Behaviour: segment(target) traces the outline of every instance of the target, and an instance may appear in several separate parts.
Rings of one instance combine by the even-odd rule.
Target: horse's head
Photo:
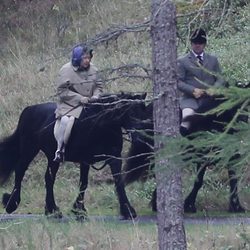
[[[229,85],[225,88],[225,92],[219,95],[213,96],[208,96],[200,100],[200,106],[195,115],[190,116],[183,120],[183,121],[192,123],[188,133],[190,133],[201,131],[215,131],[220,132],[224,131],[227,125],[233,120],[238,121],[247,122],[249,116],[244,114],[246,112],[241,112],[241,114],[237,111],[242,108],[243,103],[245,102],[241,100],[233,106],[230,106],[232,102],[228,96],[233,96],[233,91],[238,91],[237,88],[250,88],[250,83],[244,83],[238,82],[230,86]],[[237,119],[234,119],[236,114],[237,114]],[[235,130],[231,129],[230,132]]]
[[[145,118],[146,105],[145,104],[146,93],[142,94],[141,94],[122,93],[118,95],[119,102],[116,107],[119,113],[119,116],[123,117],[122,118],[122,125],[126,130],[135,129],[140,129],[141,127],[141,123]]]
[[[144,119],[145,111],[145,100],[146,94],[139,94],[122,93],[118,94],[107,94],[102,96],[97,100],[86,105],[80,117],[81,122],[87,121],[97,126],[112,125],[117,125],[122,127],[125,129],[136,129],[139,125],[140,121]]]

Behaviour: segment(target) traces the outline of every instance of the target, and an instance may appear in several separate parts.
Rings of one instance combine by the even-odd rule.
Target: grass
[[[90,170],[89,186],[86,192],[85,199],[85,204],[88,211],[89,215],[118,215],[119,211],[118,202],[113,184],[108,184],[104,182],[105,179],[109,181],[112,179],[108,167],[99,172],[94,170]],[[25,175],[22,185],[21,202],[16,212],[23,213],[44,214],[44,209],[45,190],[44,183],[44,176],[45,172],[44,159],[38,157],[28,170]],[[231,216],[227,211],[228,207],[229,193],[229,187],[221,182],[215,177],[216,173],[209,171],[205,177],[205,182],[198,195],[196,204],[198,212],[196,216],[200,217],[209,216]],[[59,169],[54,190],[56,202],[64,214],[69,214],[73,203],[77,196],[78,192],[79,170],[74,164],[66,163]],[[151,179],[144,183],[136,182],[126,187],[127,195],[131,203],[134,207],[139,215],[148,215],[152,214],[150,205],[151,195],[155,187],[155,180]],[[246,209],[250,210],[249,204],[250,204],[249,198],[250,188],[246,182],[242,182],[239,187],[240,192],[239,194],[241,203]],[[195,177],[186,171],[183,176],[184,194],[185,198],[191,190]],[[5,192],[11,192],[13,185],[13,176],[9,183],[0,189],[0,197]],[[4,210],[1,206],[0,213],[4,213]],[[249,216],[248,212],[245,216]]]
[[[17,247],[20,249],[71,249],[97,249],[156,249],[157,244],[156,239],[156,225],[153,224],[145,226],[145,225],[140,226],[135,224],[122,224],[98,222],[91,222],[79,223],[72,221],[64,223],[52,222],[45,219],[42,219],[36,222],[32,221],[23,221],[6,223],[1,225],[0,236],[3,249],[16,249]]]
[[[243,225],[221,225],[217,226],[213,225],[188,225],[186,227],[187,237],[187,241],[188,249],[193,250],[205,250],[210,249],[219,250],[232,249],[230,250],[237,249],[249,249],[250,245],[249,237],[249,233],[250,227]]]
[[[0,245],[1,249],[54,249],[52,250],[63,249],[74,250],[81,249],[118,249],[122,250],[129,249],[158,249],[157,244],[157,225],[153,223],[122,222],[118,223],[102,221],[88,221],[83,223],[79,223],[74,221],[60,222],[42,218],[38,220],[24,220],[10,221],[5,223],[1,223],[0,228]],[[225,249],[249,249],[250,240],[249,235],[250,231],[250,227],[245,225],[221,225],[217,226],[208,224],[203,225],[185,224],[188,248],[189,250]]]

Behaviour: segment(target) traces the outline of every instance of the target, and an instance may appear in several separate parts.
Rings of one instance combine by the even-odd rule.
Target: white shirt
[[[196,54],[193,50],[192,52],[195,56],[197,59],[197,56],[200,56],[202,61],[203,61],[203,57],[204,53],[203,51],[200,55]]]

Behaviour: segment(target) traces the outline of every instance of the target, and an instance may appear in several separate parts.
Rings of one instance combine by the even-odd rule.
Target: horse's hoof
[[[5,208],[6,208],[9,202],[11,195],[7,193],[4,193],[2,197],[2,203],[4,207]]]
[[[124,204],[124,206],[121,206],[120,209],[120,217],[125,220],[130,220],[136,218],[137,216],[135,209],[130,205],[128,204]]]
[[[119,220],[132,220],[136,218],[137,216],[136,212],[134,211],[130,211],[130,213],[126,214],[121,214],[119,218]]]
[[[85,207],[83,202],[76,201],[73,205],[73,206],[71,210],[71,211],[74,215],[77,221],[81,221],[82,222],[87,220],[88,218],[87,211]]]
[[[228,211],[231,213],[244,213],[247,211],[240,205],[230,205]]]
[[[78,209],[72,208],[71,211],[74,215],[76,220],[79,222],[83,222],[87,220],[88,220],[87,210],[86,209],[80,210],[82,209]]]
[[[130,216],[120,215],[119,218],[120,221],[130,220],[134,220],[137,216],[131,216],[133,217]]]
[[[2,199],[2,203],[7,213],[9,214],[15,211],[17,208],[20,202],[12,200],[14,199],[14,195],[12,194],[4,193]]]
[[[45,209],[45,215],[49,218],[60,219],[64,216],[63,215],[59,208],[57,207],[55,208],[50,210],[46,208]]]
[[[86,215],[78,215],[80,214],[76,215],[75,214],[75,218],[77,222],[85,222],[89,220],[88,216]]]
[[[47,214],[46,213],[47,218],[52,219],[62,219],[63,217],[63,216],[62,212],[58,211],[53,213]]]
[[[157,212],[157,207],[156,206],[152,206],[152,210],[153,212]]]
[[[135,211],[131,212],[130,210],[130,213],[125,215],[120,215],[119,220],[132,220],[136,218],[137,216],[136,212]]]
[[[152,201],[150,201],[149,206],[151,206],[153,212],[157,212],[157,206],[156,202]]]
[[[196,207],[193,205],[186,205],[185,203],[184,208],[184,212],[187,213],[196,213],[197,211]]]
[[[157,212],[157,195],[156,188],[152,194],[152,197],[150,202],[149,205],[150,206],[151,206],[153,212]]]

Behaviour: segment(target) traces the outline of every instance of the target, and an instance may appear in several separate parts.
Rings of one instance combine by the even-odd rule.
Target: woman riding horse
[[[79,45],[73,48],[72,56],[72,60],[63,66],[60,70],[56,81],[57,83],[57,90],[59,99],[57,104],[57,108],[55,112],[57,120],[54,129],[54,134],[57,141],[57,149],[55,155],[54,161],[61,162],[63,161],[66,145],[69,139],[74,122],[75,119],[79,117],[85,104],[99,98],[102,92],[103,84],[99,77],[97,68],[90,62],[93,56],[93,50],[83,45]]]
[[[129,131],[140,127],[141,115],[144,111],[145,107],[144,101],[145,95],[134,95],[122,93],[118,95],[106,95],[99,99],[95,102],[86,104],[80,116],[76,121],[72,129],[72,132],[65,151],[65,161],[80,163],[80,191],[73,205],[73,210],[75,214],[84,217],[86,213],[84,202],[84,197],[88,184],[88,175],[90,167],[97,162],[103,161],[110,166],[113,177],[120,206],[121,219],[130,219],[136,217],[136,213],[128,200],[122,179],[121,174],[122,161],[121,156],[123,141],[123,133],[122,129]],[[56,204],[53,189],[56,176],[60,163],[53,160],[56,147],[56,142],[53,136],[53,125],[55,121],[55,117],[54,113],[56,109],[56,103],[45,103],[26,107],[22,112],[16,129],[14,133],[0,142],[0,180],[2,185],[14,171],[15,175],[14,187],[11,194],[4,194],[2,200],[7,213],[11,213],[16,210],[21,200],[21,184],[26,170],[31,162],[40,150],[43,151],[48,161],[45,177],[46,196],[45,203],[45,215],[56,214],[61,217],[59,209]]]

